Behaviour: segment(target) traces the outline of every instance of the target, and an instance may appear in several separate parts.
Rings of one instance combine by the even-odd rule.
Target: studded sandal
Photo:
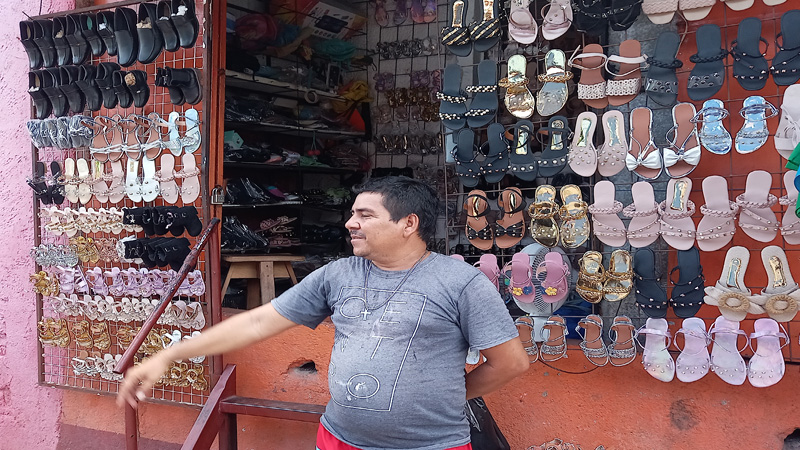
[[[668,329],[668,324],[665,318],[655,318],[651,317],[647,319],[645,326],[637,330],[636,336],[642,335],[646,335],[642,360],[643,367],[650,375],[659,380],[665,382],[670,382],[674,378],[675,372],[675,364],[668,349],[670,345],[672,337]]]
[[[696,237],[698,247],[704,251],[713,251],[721,249],[731,241],[735,232],[735,219],[739,211],[739,205],[729,200],[727,180],[723,177],[714,175],[703,179],[703,192],[706,203],[699,208],[704,217],[698,222]]]
[[[728,52],[721,44],[721,31],[718,25],[712,24],[705,24],[698,28],[696,35],[697,45],[697,53],[689,57],[695,65],[690,74],[687,91],[690,98],[694,101],[703,101],[711,98],[721,89],[726,77],[725,62]]]
[[[498,197],[497,203],[502,215],[494,224],[495,230],[494,232],[496,245],[500,248],[509,248],[514,246],[519,243],[525,234],[525,224],[522,212],[526,207],[523,195],[519,188],[514,187],[510,187],[503,190]]]
[[[682,62],[676,58],[681,40],[679,35],[672,31],[665,31],[658,36],[653,56],[646,59],[650,66],[645,85],[645,91],[650,99],[661,106],[672,106],[677,99],[678,91],[677,69],[683,66]],[[655,3],[663,3],[659,0]]]
[[[491,249],[493,242],[493,231],[486,218],[490,210],[488,200],[484,191],[480,190],[472,190],[467,196],[464,206],[467,216],[465,232],[470,243],[477,248],[485,251]]]
[[[677,266],[670,271],[669,280],[673,286],[670,297],[670,303],[676,316],[682,318],[686,318],[695,316],[703,304],[704,288],[704,284],[705,280],[700,262],[698,249],[693,247],[688,250],[681,250],[677,252]],[[679,276],[677,281],[674,280],[673,275],[678,270]]]
[[[591,215],[594,229],[594,235],[602,242],[607,245],[614,247],[620,247],[624,245],[627,240],[625,227],[618,215],[623,209],[622,205],[619,201],[615,200],[615,187],[611,181],[603,180],[597,183],[594,188],[595,196],[595,203],[589,206],[588,211]]]
[[[797,172],[790,169],[784,175],[784,184],[787,194],[779,198],[779,202],[782,206],[786,206],[786,210],[783,215],[780,230],[782,236],[787,244],[794,245],[800,244],[800,218],[796,214],[798,194],[798,190],[794,184]]]
[[[800,33],[796,32],[797,24],[800,20],[800,11],[796,10],[791,10],[784,13],[781,18],[781,30],[776,37],[776,45],[779,51],[775,55],[771,63],[770,70],[776,85],[781,86],[786,86],[795,84],[800,78],[800,47]],[[777,44],[780,37],[781,43]]]
[[[580,347],[587,359],[593,364],[600,367],[604,366],[609,363],[609,353],[602,339],[603,324],[602,319],[599,315],[592,314],[580,320],[575,330],[582,339],[580,343]],[[581,335],[581,329],[586,330]]]
[[[680,355],[676,358],[676,375],[679,380],[683,382],[693,382],[702,378],[709,372],[710,366],[710,356],[708,350],[708,346],[711,342],[705,328],[705,322],[701,319],[694,317],[684,319],[681,329],[676,331],[674,344],[677,349],[681,351]],[[684,339],[684,345],[682,349],[678,346],[677,339],[678,335],[683,335]]]
[[[775,238],[779,229],[779,225],[772,207],[777,201],[777,197],[769,192],[772,184],[772,175],[765,171],[753,171],[747,176],[745,192],[736,197],[736,202],[740,208],[739,227],[750,237],[761,242],[770,242]]]
[[[691,218],[695,211],[695,205],[689,198],[692,185],[691,179],[687,178],[671,179],[667,186],[666,199],[659,204],[659,214],[660,234],[668,245],[679,250],[688,250],[695,242],[695,225]]]
[[[649,248],[642,248],[635,253],[633,259],[634,261],[633,268],[636,279],[636,285],[635,294],[636,302],[642,310],[646,316],[651,317],[662,318],[666,316],[668,305],[667,295],[660,283],[661,279],[656,276],[655,267],[655,253]]]
[[[761,37],[761,18],[747,17],[738,24],[737,39],[733,40],[730,52],[734,59],[733,68],[733,75],[743,89],[754,91],[764,88],[769,74],[769,66],[765,57],[767,49],[761,54],[760,42],[764,43],[768,50],[769,45],[765,39]]]
[[[460,66],[456,64],[449,64],[444,70],[442,91],[436,94],[437,99],[441,101],[439,109],[439,116],[444,126],[449,129],[456,130],[463,128],[466,123],[465,115],[466,111],[465,103],[467,99],[461,89],[461,82],[462,70]]]

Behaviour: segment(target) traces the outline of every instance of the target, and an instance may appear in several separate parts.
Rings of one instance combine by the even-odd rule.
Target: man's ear
[[[418,233],[420,223],[420,219],[417,215],[412,213],[407,216],[403,219],[404,225],[404,236],[406,238]]]

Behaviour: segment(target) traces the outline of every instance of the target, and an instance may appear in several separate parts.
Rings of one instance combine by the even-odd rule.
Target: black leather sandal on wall
[[[800,32],[798,32],[798,23],[800,23],[800,10],[790,10],[781,16],[781,30],[776,37],[776,45],[779,50],[774,57],[770,68],[775,84],[781,86],[786,86],[794,84],[800,79]]]
[[[725,62],[728,52],[721,44],[721,31],[718,25],[707,24],[699,27],[696,34],[697,46],[697,53],[689,58],[695,65],[689,77],[687,92],[690,98],[695,101],[704,101],[714,96],[721,88],[726,77]]]

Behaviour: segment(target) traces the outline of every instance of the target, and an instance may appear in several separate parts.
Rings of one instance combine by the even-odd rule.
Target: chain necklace
[[[409,277],[413,272],[417,266],[430,252],[426,250],[423,254],[406,273],[400,282],[392,292],[388,298],[377,307],[379,307],[389,302],[397,293],[404,283]],[[365,302],[368,290],[368,280],[373,264],[370,260],[366,273],[364,281],[364,290]],[[366,310],[366,305],[365,308],[366,313],[361,313],[364,314],[364,320],[366,320],[366,315],[370,313]]]

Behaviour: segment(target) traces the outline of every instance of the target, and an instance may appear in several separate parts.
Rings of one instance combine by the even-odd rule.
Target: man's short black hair
[[[411,214],[416,214],[419,219],[419,226],[418,233],[421,239],[427,243],[431,242],[435,234],[438,211],[438,200],[436,191],[425,182],[402,176],[388,176],[377,178],[372,178],[353,189],[356,195],[363,193],[377,193],[382,195],[383,206],[389,211],[391,220],[396,222]]]

